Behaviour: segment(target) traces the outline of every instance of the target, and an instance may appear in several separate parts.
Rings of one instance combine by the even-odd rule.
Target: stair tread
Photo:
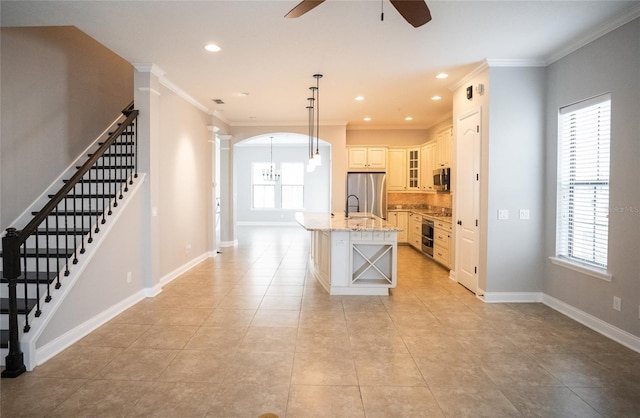
[[[36,230],[36,235],[85,235],[90,232],[90,228],[85,228],[83,229],[79,227],[75,229],[70,229],[66,231],[64,229],[60,229],[56,230],[56,229],[50,227],[49,229],[44,228],[40,228]]]
[[[113,197],[116,195],[113,193],[101,193],[97,194],[69,194],[64,197],[68,198],[73,199],[92,198],[96,198]],[[56,195],[49,195],[49,198],[52,198]]]
[[[37,299],[28,299],[18,298],[17,300],[18,310],[18,314],[25,314],[31,311],[37,303]],[[0,314],[8,314],[9,308],[9,298],[0,298]]]
[[[126,181],[128,179],[118,179],[120,178],[112,179],[86,179],[82,178],[78,183],[121,183]],[[69,180],[63,180],[66,184]]]
[[[131,153],[106,153],[101,156],[103,157],[132,157],[136,155],[132,153]],[[88,154],[89,157],[93,156],[93,154]]]
[[[118,166],[110,165],[98,166],[95,165],[90,168],[95,170],[100,169],[132,169],[135,167],[132,165],[122,165]],[[82,167],[78,166],[77,165],[76,169],[80,169]]]
[[[55,249],[51,248],[47,250],[45,249],[40,249],[37,251],[33,248],[26,248],[26,256],[30,258],[36,257],[43,258],[52,258],[57,256],[59,258],[68,258],[74,253],[75,249],[61,249],[63,248]],[[21,250],[21,256],[24,255],[25,250]],[[1,252],[0,256],[2,256]]]
[[[24,273],[20,275],[16,280],[20,283],[40,283],[42,284],[51,283],[55,280],[57,276],[57,272],[49,272],[51,273],[43,272],[38,272],[37,274],[34,272],[27,272],[27,280],[24,279]],[[0,271],[0,283],[6,283],[9,281],[2,276],[2,271]],[[36,274],[38,278],[36,281]]]

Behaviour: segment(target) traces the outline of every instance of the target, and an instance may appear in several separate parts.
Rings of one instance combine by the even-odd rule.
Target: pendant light
[[[307,172],[313,172],[315,169],[315,165],[312,160],[313,154],[313,104],[315,100],[314,86],[309,89],[312,90],[314,97],[308,98],[309,106],[307,106],[309,117],[308,142],[308,154],[309,160],[306,167]]]
[[[321,156],[319,152],[319,110],[320,110],[319,103],[319,80],[324,76],[321,74],[314,74],[313,77],[316,78],[316,96],[315,105],[316,125],[315,123],[316,130],[315,134],[316,140],[316,150],[313,156],[313,160],[316,166],[321,166]]]
[[[273,137],[270,137],[270,164],[268,169],[263,169],[262,173],[264,181],[275,182],[280,180],[280,173],[275,169],[275,165],[273,161]]]

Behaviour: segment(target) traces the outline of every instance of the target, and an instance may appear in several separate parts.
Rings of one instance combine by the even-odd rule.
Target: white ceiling
[[[122,1],[1,1],[0,11],[2,26],[74,25],[132,63],[153,63],[164,71],[166,80],[185,92],[207,109],[233,125],[273,125],[283,123],[307,124],[308,87],[316,84],[312,74],[323,73],[320,83],[321,122],[346,122],[350,128],[428,128],[451,116],[451,88],[487,58],[507,65],[515,63],[539,65],[547,64],[632,16],[638,16],[640,1],[427,1],[434,20],[418,29],[406,23],[387,0],[327,1],[300,18],[287,20],[283,17],[298,1]],[[223,49],[215,54],[202,49],[209,41],[217,44]],[[442,71],[450,73],[448,80],[437,80],[434,75]],[[436,103],[429,99],[438,94],[444,98]],[[226,104],[217,106],[211,99],[222,99]],[[366,98],[361,103],[353,100],[358,94]],[[380,21],[381,5],[384,9],[384,21]],[[365,116],[372,117],[372,122],[363,122]],[[412,116],[414,120],[406,123],[405,116]]]

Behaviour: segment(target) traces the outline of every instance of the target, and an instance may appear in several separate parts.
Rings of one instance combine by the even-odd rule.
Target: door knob
[[[460,220],[458,220],[457,223],[458,225],[462,225],[462,221]]]

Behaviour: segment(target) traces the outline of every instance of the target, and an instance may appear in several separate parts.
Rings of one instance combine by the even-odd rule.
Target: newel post
[[[5,369],[0,376],[13,378],[18,376],[26,371],[23,355],[20,346],[18,328],[18,319],[17,296],[16,290],[17,284],[17,278],[21,275],[20,266],[20,244],[18,240],[18,234],[15,228],[8,228],[6,235],[2,238],[3,260],[3,277],[8,280],[9,302],[9,353],[5,359]]]

